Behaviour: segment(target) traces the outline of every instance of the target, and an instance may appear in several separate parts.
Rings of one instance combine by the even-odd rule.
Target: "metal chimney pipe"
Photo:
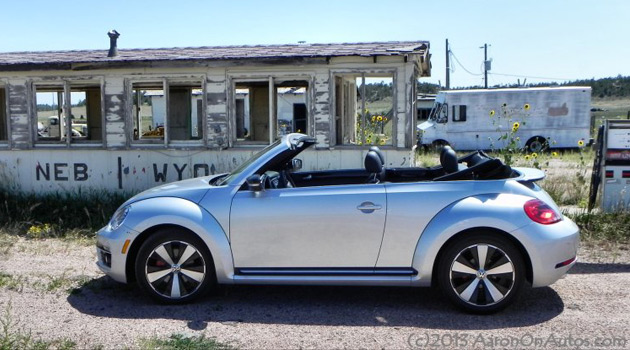
[[[110,46],[108,54],[108,57],[114,57],[118,56],[117,43],[117,38],[121,35],[115,30],[111,30],[107,33],[110,39]]]

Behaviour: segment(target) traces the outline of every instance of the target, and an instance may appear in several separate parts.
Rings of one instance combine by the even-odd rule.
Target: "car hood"
[[[424,131],[428,129],[434,125],[433,121],[429,120],[426,121],[417,125],[417,131]]]
[[[169,183],[152,188],[142,192],[134,196],[125,202],[123,205],[131,204],[146,199],[160,197],[175,197],[189,200],[196,203],[200,202],[206,193],[214,187],[208,183],[213,179],[226,174],[217,174],[214,175],[190,179]]]

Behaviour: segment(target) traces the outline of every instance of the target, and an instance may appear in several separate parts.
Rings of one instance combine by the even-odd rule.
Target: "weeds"
[[[2,272],[0,272],[0,288],[7,288],[7,289],[16,291],[21,292],[25,283],[21,277],[16,277],[12,275]]]
[[[231,349],[235,349],[234,348],[226,344],[221,343],[211,338],[207,338],[203,335],[198,337],[194,336],[190,337],[180,334],[173,334],[168,339],[152,338],[140,340],[141,349],[153,349],[174,350],[178,349],[195,350]]]
[[[56,193],[39,195],[13,192],[6,189],[0,188],[0,229],[11,234],[25,236],[32,239],[37,239],[55,237],[65,237],[68,232],[72,232],[76,236],[93,236],[94,232],[105,225],[113,213],[128,196],[124,194],[103,191],[85,192],[79,192],[71,194]]]
[[[583,212],[574,214],[566,214],[580,227],[582,238],[587,241],[609,241],[617,243],[628,243],[630,240],[630,212],[595,213]]]
[[[41,350],[53,349],[64,350],[76,349],[76,343],[66,338],[62,338],[49,341],[35,339],[31,336],[31,332],[23,329],[19,324],[19,320],[14,319],[11,310],[13,309],[10,300],[0,318],[0,350],[26,349]]]

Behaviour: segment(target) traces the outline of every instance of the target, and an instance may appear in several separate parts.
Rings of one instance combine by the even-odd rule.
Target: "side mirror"
[[[301,159],[294,158],[291,162],[291,171],[299,171],[302,167],[302,161]]]
[[[261,178],[261,176],[257,174],[256,174],[249,176],[246,180],[246,182],[250,190],[257,192],[262,191],[263,189]]]

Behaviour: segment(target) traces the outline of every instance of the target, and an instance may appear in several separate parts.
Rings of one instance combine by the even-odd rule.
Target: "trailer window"
[[[8,140],[7,120],[6,109],[6,92],[5,88],[0,88],[0,141],[4,141]]]
[[[356,144],[361,145],[365,144],[388,145],[393,145],[393,128],[395,123],[394,108],[395,92],[393,74],[389,73],[367,73],[363,74],[339,74],[335,76],[335,116],[336,144]]]
[[[166,113],[166,103],[162,81],[152,83],[136,83],[132,84],[132,93],[133,107],[132,111],[133,127],[133,140],[145,142],[149,143],[164,140],[164,128]]]
[[[203,106],[203,91],[201,82],[183,82],[169,81],[168,98],[168,108],[167,133],[170,140],[178,141],[187,140],[200,140],[202,136]]]
[[[308,120],[307,103],[308,81],[290,81],[275,84],[275,99],[276,119],[277,123],[276,128],[276,136],[279,137],[291,133],[296,132],[308,134],[309,130]]]
[[[236,132],[236,138],[237,142],[246,143],[269,143],[270,97],[269,81],[258,81],[256,82],[240,82],[234,85],[235,110]]]
[[[36,140],[39,142],[59,143],[65,140],[67,132],[67,120],[66,116],[67,112],[64,107],[66,96],[63,83],[56,85],[35,85],[36,111]]]
[[[99,85],[78,85],[70,84],[70,91],[71,107],[70,114],[70,118],[72,130],[72,142],[101,142],[103,130],[102,127],[102,117],[101,90]]]
[[[466,105],[453,105],[452,108],[452,118],[453,122],[461,122],[466,121]]]

